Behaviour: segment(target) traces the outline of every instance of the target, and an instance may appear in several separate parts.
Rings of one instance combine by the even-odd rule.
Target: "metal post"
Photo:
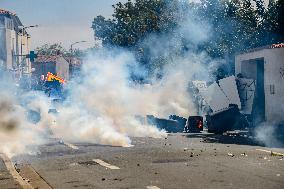
[[[73,43],[72,43],[70,47],[71,56],[73,53],[73,45],[86,42],[88,41],[78,41]]]

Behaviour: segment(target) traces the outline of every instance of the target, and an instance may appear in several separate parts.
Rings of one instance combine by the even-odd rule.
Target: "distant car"
[[[202,131],[203,131],[203,117],[201,116],[189,116],[189,117],[184,128],[184,132],[189,133],[198,133]]]

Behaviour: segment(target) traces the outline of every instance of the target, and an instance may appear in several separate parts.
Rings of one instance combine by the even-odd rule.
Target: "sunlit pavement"
[[[152,188],[170,189],[201,188],[263,188],[280,189],[284,188],[284,161],[282,156],[272,156],[268,153],[271,149],[259,146],[240,136],[221,136],[202,134],[172,134],[165,138],[160,139],[146,138],[133,138],[133,142],[134,147],[126,148],[77,143],[77,144],[64,143],[54,140],[46,145],[39,147],[40,154],[32,156],[26,155],[14,157],[12,160],[18,164],[17,166],[20,170],[20,174],[29,184],[35,188],[55,188],[59,189],[82,188],[94,188],[98,189],[103,188],[113,189]],[[17,185],[5,185],[8,179],[1,179],[4,165],[0,164],[1,168],[0,183],[0,188],[21,188]],[[283,154],[284,150],[277,148],[272,150]],[[256,149],[264,149],[268,152],[258,150]]]

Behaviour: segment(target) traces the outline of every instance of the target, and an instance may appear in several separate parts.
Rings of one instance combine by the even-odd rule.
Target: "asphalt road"
[[[4,163],[2,159],[0,159],[0,189],[9,188],[19,188],[20,186],[14,179],[11,174],[10,174],[6,168]]]
[[[215,189],[224,188],[284,189],[284,161],[282,157],[278,156],[272,156],[268,152],[255,150],[260,149],[272,150],[256,145],[246,138],[238,136],[219,136],[203,134],[174,134],[162,139],[144,138],[133,138],[134,147],[128,148],[94,145],[96,144],[72,144],[76,146],[65,145],[54,140],[50,143],[39,148],[40,153],[35,156],[19,156],[13,158],[13,162],[17,162],[23,170],[26,164],[35,171],[43,182],[51,188],[62,189],[79,188],[86,189],[90,188],[103,189],[134,189],[153,188],[170,189],[211,188]],[[32,174],[23,174],[35,188],[46,188],[35,184],[37,179],[27,177],[33,177]],[[1,176],[0,174],[0,188],[17,188],[17,186],[7,187],[3,183],[9,180],[1,180],[3,166],[0,161]],[[283,154],[284,149],[272,149]]]

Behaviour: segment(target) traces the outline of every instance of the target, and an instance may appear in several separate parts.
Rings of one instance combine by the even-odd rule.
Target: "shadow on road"
[[[231,144],[242,145],[259,146],[264,146],[264,145],[256,141],[252,138],[246,137],[248,136],[232,135],[222,135],[206,133],[193,133],[191,134],[186,134],[185,136],[188,138],[200,138],[201,140],[201,142],[208,143],[212,143]]]

